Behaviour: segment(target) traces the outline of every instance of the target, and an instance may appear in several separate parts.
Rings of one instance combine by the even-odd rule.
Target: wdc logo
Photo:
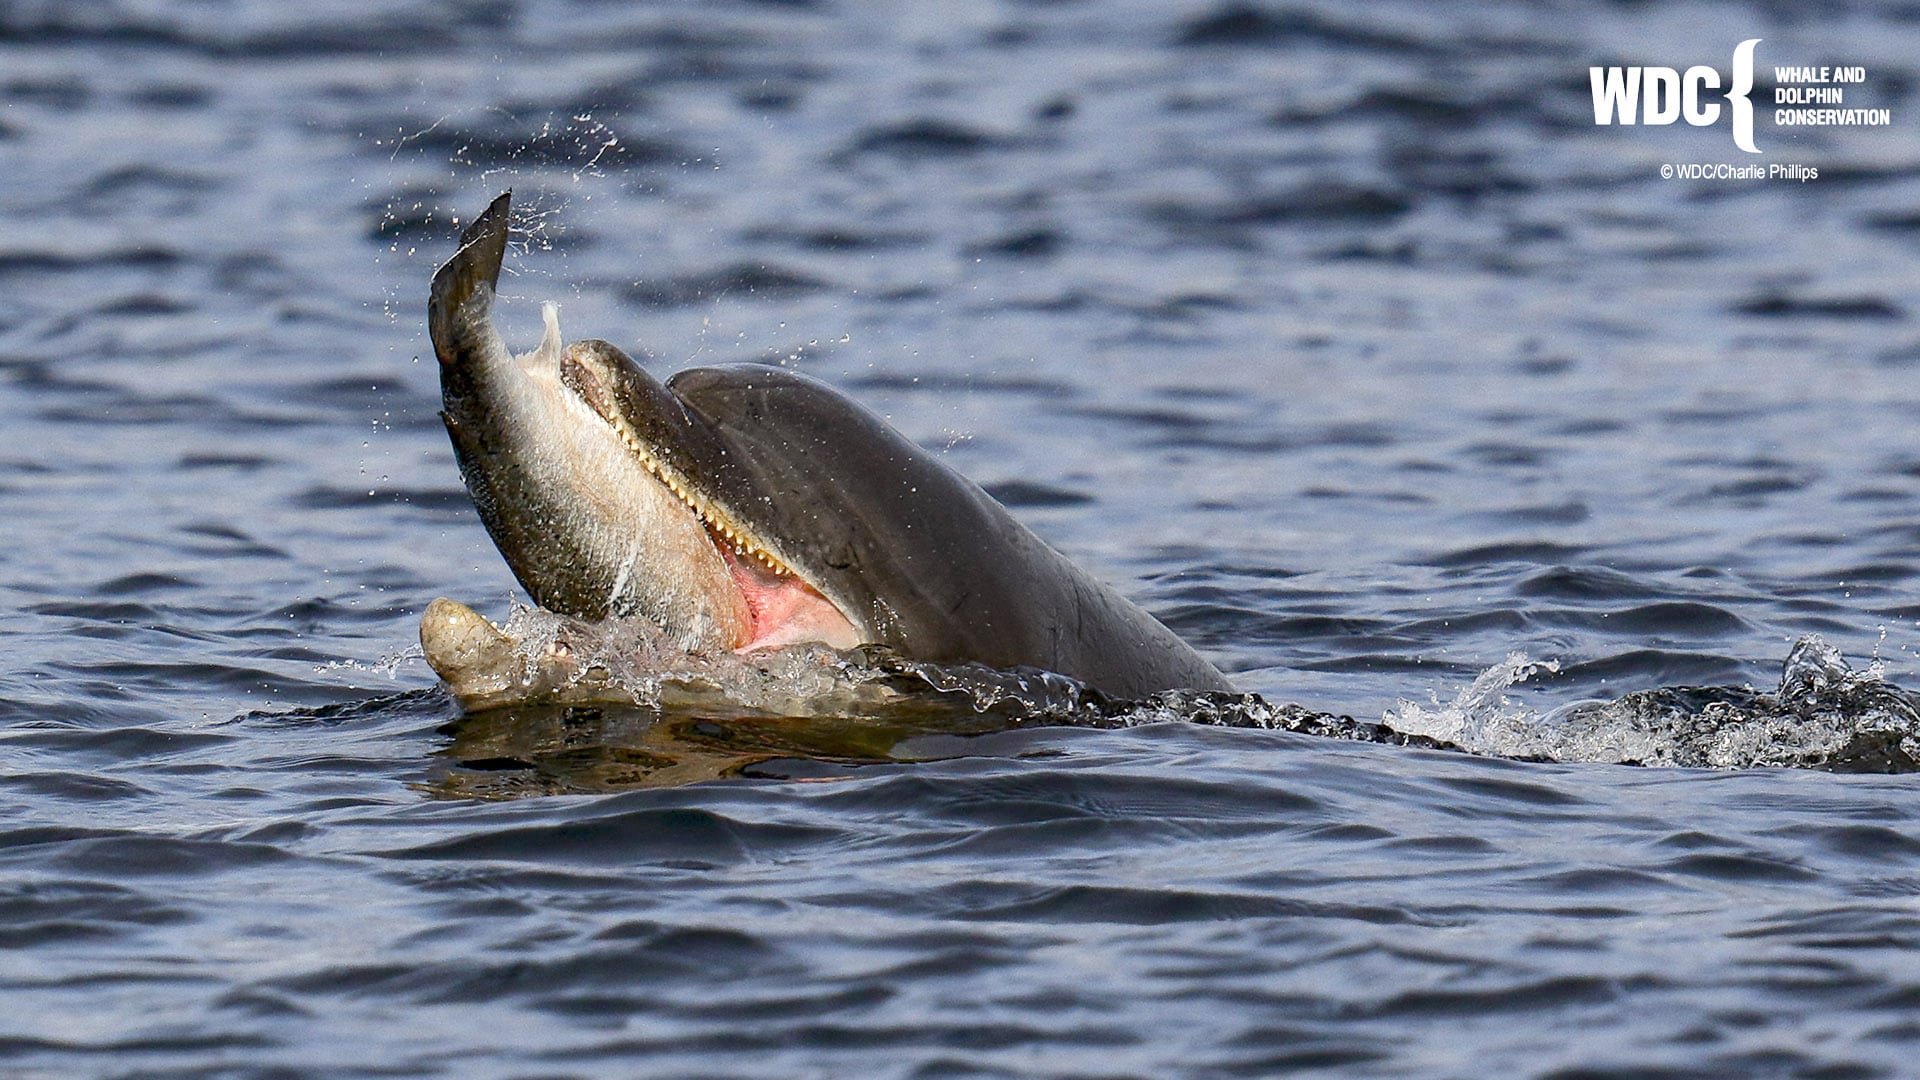
[[[1683,74],[1667,67],[1589,68],[1596,125],[1623,124],[1668,125],[1683,117],[1692,126],[1709,126],[1717,122],[1722,108],[1717,101],[1702,101],[1706,89],[1719,90],[1721,74],[1711,66],[1695,65]],[[1753,87],[1753,53],[1761,38],[1742,41],[1733,52],[1732,85],[1724,96],[1731,108],[1734,142],[1747,153],[1762,153],[1753,142],[1753,105],[1748,97]]]

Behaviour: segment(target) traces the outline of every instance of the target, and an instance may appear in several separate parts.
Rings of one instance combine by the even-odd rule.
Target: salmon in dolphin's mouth
[[[584,341],[562,348],[557,308],[544,306],[545,334],[534,351],[513,356],[492,323],[491,302],[507,231],[504,197],[470,227],[461,249],[436,277],[430,323],[442,373],[445,421],[463,474],[484,524],[521,583],[540,607],[589,620],[615,616],[645,616],[687,650],[759,648],[812,639],[847,648],[869,639],[859,623],[820,592],[772,540],[704,488],[693,450],[674,443],[695,444],[705,461],[724,461],[726,453],[711,431],[630,358],[606,342]]]

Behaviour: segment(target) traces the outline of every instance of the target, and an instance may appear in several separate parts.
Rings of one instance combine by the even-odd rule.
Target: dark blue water
[[[1267,700],[1516,747],[1597,699],[1697,686],[1770,693],[1793,641],[1812,633],[1897,687],[1920,687],[1920,138],[1913,123],[1920,20],[1907,5],[1257,5],[1114,3],[1110,4],[18,3],[0,8],[0,1074],[25,1077],[1118,1076],[1904,1076],[1920,1039],[1920,808],[1911,777],[1519,761],[1171,721],[1119,730],[1037,728],[917,742],[913,763],[791,763],[752,777],[656,789],[624,783],[621,716],[558,715],[480,731],[403,651],[436,595],[504,616],[514,585],[467,503],[442,428],[424,315],[427,281],[465,219],[509,185],[527,209],[502,317],[521,348],[538,336],[537,300],[559,300],[567,332],[645,349],[661,364],[779,360],[834,381],[993,490],[1052,542],[1134,595]],[[1771,63],[1863,64],[1847,104],[1891,107],[1891,128],[1759,130],[1769,160],[1817,165],[1814,183],[1662,182],[1661,163],[1736,161],[1728,129],[1593,127],[1588,64],[1718,65],[1751,36]],[[446,796],[593,790],[505,801]]]

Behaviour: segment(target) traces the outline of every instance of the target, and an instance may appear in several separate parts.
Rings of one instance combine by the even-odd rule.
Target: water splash
[[[866,658],[859,650],[841,651],[815,642],[744,654],[730,651],[688,652],[650,621],[639,618],[615,618],[591,622],[515,603],[504,623],[496,625],[463,605],[441,599],[430,606],[421,623],[424,656],[465,709],[475,711],[507,705],[592,703],[623,704],[653,710],[690,707],[744,714],[808,716],[878,707]]]
[[[339,660],[316,665],[314,669],[316,674],[327,674],[341,671],[377,675],[390,680],[397,678],[401,668],[426,659],[420,645],[412,644],[385,654],[375,661]]]
[[[1856,671],[1827,641],[1812,635],[1796,640],[1783,664],[1779,688],[1771,694],[1744,687],[1664,687],[1632,692],[1614,700],[1578,700],[1539,714],[1512,704],[1502,692],[1549,665],[1533,664],[1517,653],[1482,674],[1449,703],[1428,708],[1403,701],[1383,718],[1388,727],[1453,743],[1470,752],[1506,757],[1695,768],[1804,767],[1841,771],[1904,772],[1920,769],[1920,698],[1884,680],[1878,664]]]
[[[1448,702],[1442,703],[1437,692],[1429,691],[1429,705],[1425,706],[1402,699],[1384,713],[1383,723],[1396,730],[1454,744],[1480,752],[1516,757],[1539,756],[1544,752],[1538,747],[1537,713],[1513,704],[1504,692],[1542,670],[1556,674],[1560,669],[1559,661],[1533,661],[1521,652],[1513,652],[1502,662],[1486,670]]]
[[[1806,767],[1855,772],[1907,772],[1920,770],[1920,698],[1884,680],[1876,667],[1855,671],[1836,649],[1815,634],[1798,639],[1785,659],[1779,690],[1769,694],[1742,688],[1667,688],[1631,693],[1611,703],[1583,703],[1561,709],[1560,724],[1576,731],[1599,732],[1623,727],[1650,732],[1643,754],[1618,758],[1640,764],[1724,768],[1767,766]]]

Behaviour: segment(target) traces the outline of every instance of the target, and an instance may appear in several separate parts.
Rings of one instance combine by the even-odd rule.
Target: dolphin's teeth
[[[792,573],[786,566],[746,537],[728,521],[722,517],[657,457],[628,425],[619,421],[612,422],[621,438],[646,470],[658,480],[707,527],[717,534],[738,555],[755,559],[776,575],[785,576]]]

